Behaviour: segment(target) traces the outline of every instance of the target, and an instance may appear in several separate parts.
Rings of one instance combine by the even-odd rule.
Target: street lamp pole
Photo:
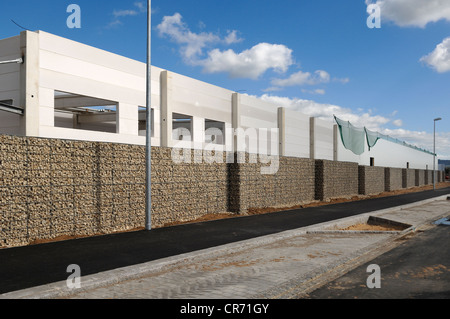
[[[433,188],[435,191],[436,187],[436,122],[442,120],[442,118],[438,118],[434,119],[434,127],[433,142],[434,146],[433,147]]]
[[[151,100],[151,0],[147,0],[147,75],[146,82],[147,80],[146,99],[146,209],[145,207],[146,213],[145,227],[149,232],[152,228],[151,217],[151,150],[152,123]]]

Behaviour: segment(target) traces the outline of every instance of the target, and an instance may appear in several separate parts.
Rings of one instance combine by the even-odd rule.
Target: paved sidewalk
[[[433,221],[449,215],[450,203],[446,195],[390,209],[381,210],[256,238],[219,246],[100,273],[81,277],[81,290],[69,290],[65,281],[1,295],[0,298],[41,298],[108,299],[112,298],[129,299],[262,299],[276,298],[280,299],[295,298],[306,294],[323,284],[338,277],[352,269],[394,248],[400,243],[397,239],[421,229],[427,229]],[[342,231],[338,229],[366,221],[370,215],[410,225],[407,230],[392,232],[372,232]]]

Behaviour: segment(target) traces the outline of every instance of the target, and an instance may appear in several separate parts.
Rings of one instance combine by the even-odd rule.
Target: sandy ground
[[[399,229],[398,228],[386,226],[373,225],[367,224],[356,224],[343,229],[341,230],[358,231],[396,231]]]

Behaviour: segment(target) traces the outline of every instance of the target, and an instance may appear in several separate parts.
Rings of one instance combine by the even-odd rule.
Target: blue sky
[[[450,0],[425,1],[421,0],[356,0],[350,1],[312,0],[153,0],[152,64],[159,67],[232,90],[256,96],[327,120],[334,114],[359,126],[365,126],[432,151],[433,118],[438,117],[444,118],[438,125],[438,152],[441,157],[450,159]],[[31,30],[42,30],[144,62],[146,46],[146,1],[26,0],[4,3],[0,15],[0,39],[16,35],[21,31],[10,19]],[[69,29],[66,24],[68,4],[77,3],[81,9],[81,29]],[[381,29],[367,27],[367,6],[376,3],[381,10]]]

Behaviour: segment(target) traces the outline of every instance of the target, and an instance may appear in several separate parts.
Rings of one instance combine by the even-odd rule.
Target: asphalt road
[[[138,264],[221,245],[277,233],[361,214],[416,202],[443,195],[450,194],[450,187],[433,191],[429,191],[318,207],[314,207],[283,212],[183,225],[153,230],[118,234],[24,247],[0,250],[0,294],[66,280],[68,276],[67,266],[73,264],[79,265],[85,276],[119,268]]]
[[[371,261],[355,269],[338,279],[331,282],[309,294],[308,299],[450,299],[450,226],[440,225],[420,233],[411,233],[413,237],[409,238],[401,245]],[[368,265],[379,265],[381,287],[368,289],[367,284],[367,279],[373,272],[367,272]]]

